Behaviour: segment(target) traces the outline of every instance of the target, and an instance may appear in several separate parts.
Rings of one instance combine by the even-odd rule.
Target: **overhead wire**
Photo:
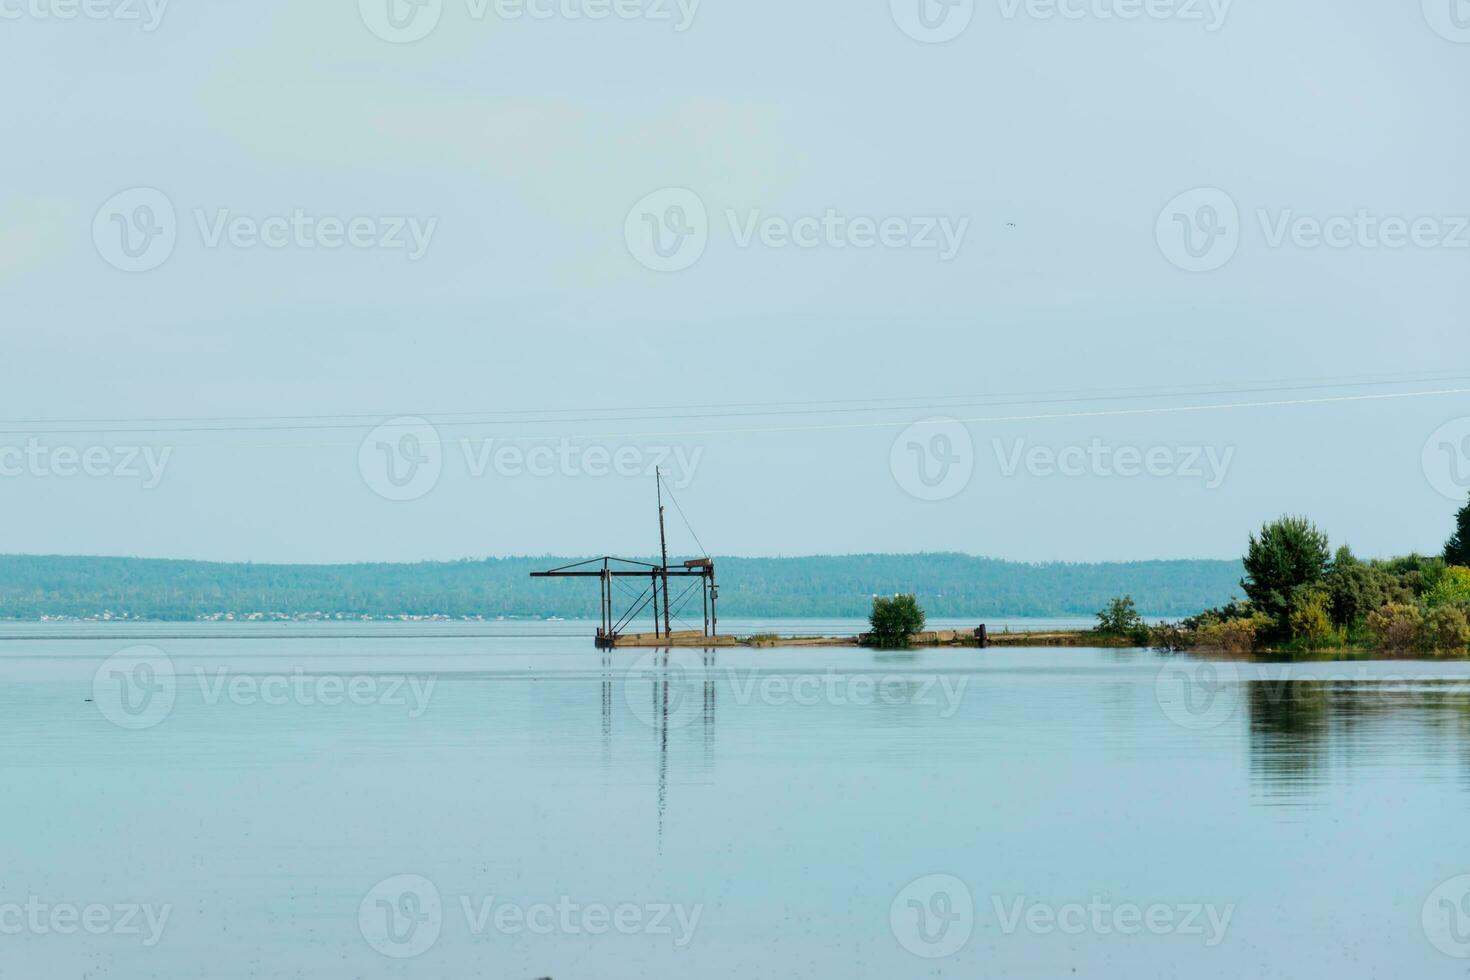
[[[955,411],[969,408],[1121,401],[1175,397],[1195,397],[1371,387],[1466,380],[1470,375],[1459,372],[1362,380],[1321,379],[1310,381],[1277,381],[1228,386],[1222,384],[1162,386],[1113,389],[1082,389],[900,398],[845,399],[787,402],[757,402],[636,408],[503,410],[468,412],[390,412],[335,415],[224,416],[46,419],[42,418],[0,419],[0,435],[219,433],[279,431],[322,431],[417,425],[419,420],[448,427],[559,425],[619,422],[666,422],[726,418],[792,417],[886,412]]]

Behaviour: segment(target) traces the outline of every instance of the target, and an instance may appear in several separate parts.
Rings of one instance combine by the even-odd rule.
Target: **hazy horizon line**
[[[564,561],[573,562],[601,559],[604,555],[580,555],[551,553],[465,556],[457,558],[428,558],[394,561],[366,559],[297,561],[83,553],[60,553],[0,552],[0,559],[55,559],[184,562],[202,564],[319,567],[371,565],[384,566],[409,566],[429,564],[454,564],[493,561]],[[716,554],[707,556],[715,560],[758,561],[797,561],[818,559],[867,558],[956,557],[1015,565],[1039,566],[1060,565],[1128,565],[1162,563],[1239,562],[1241,557],[1166,557],[1075,560],[1071,559],[1017,559],[959,551],[922,551],[900,552],[856,551],[782,555],[756,555]],[[644,554],[630,554],[616,557],[652,560],[658,556]]]

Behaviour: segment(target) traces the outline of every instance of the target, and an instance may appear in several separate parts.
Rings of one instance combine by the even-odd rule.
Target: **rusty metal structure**
[[[698,637],[711,638],[718,636],[717,600],[718,596],[714,562],[707,556],[673,565],[669,563],[661,474],[656,471],[660,550],[660,564],[612,556],[602,556],[541,572],[530,573],[532,578],[597,578],[600,586],[599,625],[596,636],[597,648],[614,648],[627,629],[650,605],[655,639],[671,642],[676,638]],[[676,634],[672,621],[691,599],[696,587],[702,595],[703,634],[692,631]],[[621,589],[631,598],[622,614],[616,614],[616,594]],[[694,580],[676,596],[671,595],[670,579]],[[622,583],[624,579],[647,583],[636,595]]]

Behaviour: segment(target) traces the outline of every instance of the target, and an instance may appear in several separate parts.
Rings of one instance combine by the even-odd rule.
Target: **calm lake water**
[[[585,623],[415,625],[11,626],[0,632],[0,787],[0,977],[702,978],[1089,977],[1465,977],[1470,965],[1470,779],[1470,663],[1408,662],[1252,665],[1116,650],[926,650],[894,655],[843,649],[596,652]]]

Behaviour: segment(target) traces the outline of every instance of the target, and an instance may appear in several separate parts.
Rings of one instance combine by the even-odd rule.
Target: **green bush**
[[[1144,619],[1138,612],[1131,596],[1112,599],[1107,609],[1097,612],[1098,625],[1095,629],[1097,633],[1107,636],[1127,638],[1141,645],[1149,644],[1150,634],[1149,629]]]
[[[1369,615],[1366,625],[1370,634],[1378,645],[1387,650],[1400,652],[1409,650],[1418,645],[1423,624],[1423,615],[1418,607],[1410,604],[1391,602]]]
[[[1465,654],[1470,643],[1470,621],[1460,607],[1443,605],[1433,609],[1424,617],[1419,636],[1419,648],[1425,652],[1447,654]]]
[[[1432,586],[1424,595],[1425,605],[1432,609],[1443,606],[1470,607],[1470,568],[1455,566],[1448,566],[1440,573]]]
[[[1334,623],[1351,631],[1361,626],[1369,614],[1391,601],[1411,602],[1414,594],[1397,576],[1379,564],[1359,561],[1345,545],[1338,550],[1324,583],[1330,597],[1331,612]]]
[[[1292,639],[1306,649],[1319,649],[1340,644],[1342,639],[1332,620],[1329,595],[1321,590],[1307,590],[1298,593],[1293,602],[1290,614],[1290,626]]]
[[[1384,570],[1395,579],[1398,585],[1409,592],[1415,599],[1420,598],[1434,587],[1443,575],[1447,566],[1441,558],[1412,554],[1379,562],[1375,562],[1375,566]]]
[[[870,617],[871,634],[870,641],[880,648],[907,648],[911,643],[913,636],[922,631],[925,623],[925,615],[913,594],[890,597],[874,597]]]
[[[1247,615],[1240,615],[1226,619],[1206,619],[1195,631],[1196,645],[1209,649],[1216,649],[1234,653],[1250,653],[1255,647],[1259,638],[1266,634],[1274,625],[1274,619],[1262,613],[1254,612]]]

